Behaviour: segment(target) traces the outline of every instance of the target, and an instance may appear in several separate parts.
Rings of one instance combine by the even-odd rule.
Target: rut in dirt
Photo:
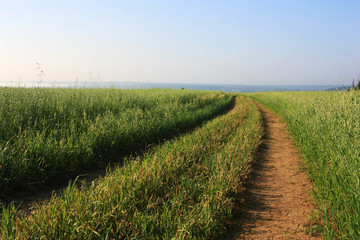
[[[272,112],[257,104],[263,115],[264,123],[266,132],[262,143],[259,148],[259,152],[249,181],[246,186],[242,207],[245,210],[237,215],[232,231],[226,239],[320,239],[320,236],[313,236],[306,232],[310,226],[310,216],[316,207],[311,198],[309,193],[311,184],[305,172],[301,166],[301,160],[290,138],[285,124]]]

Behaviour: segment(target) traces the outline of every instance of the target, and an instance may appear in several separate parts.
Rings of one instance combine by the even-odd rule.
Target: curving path
[[[258,106],[263,115],[266,132],[262,144],[259,149],[259,154],[255,163],[251,179],[247,185],[244,195],[243,204],[245,211],[238,216],[234,227],[235,229],[227,239],[320,239],[320,236],[311,236],[305,232],[311,226],[309,221],[311,213],[315,208],[310,196],[309,191],[310,182],[301,166],[299,155],[294,146],[290,138],[285,124],[273,113],[260,105]]]

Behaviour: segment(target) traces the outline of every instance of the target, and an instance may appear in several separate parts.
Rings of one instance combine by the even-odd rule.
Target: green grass
[[[221,92],[178,90],[163,90],[159,89],[147,90],[91,89],[52,89],[0,88],[0,191],[2,195],[24,188],[33,183],[38,183],[65,180],[75,176],[81,171],[105,165],[107,161],[115,157],[146,149],[151,144],[157,144],[164,139],[173,137],[200,124],[205,120],[209,119],[229,106],[233,96]]]
[[[229,113],[208,122],[194,131],[157,147],[140,158],[126,162],[124,167],[115,169],[97,182],[80,190],[71,184],[61,196],[55,196],[49,201],[39,205],[30,212],[18,211],[13,207],[3,212],[0,222],[0,234],[2,238],[21,239],[29,238],[34,239],[216,239],[222,235],[236,207],[235,201],[241,193],[242,185],[247,177],[263,132],[260,113],[251,101],[242,98],[236,100],[236,105]]]
[[[275,93],[261,93],[248,95],[277,112],[288,124],[298,147],[305,161],[309,175],[314,185],[314,194],[320,213],[323,234],[326,239],[360,239],[360,92],[356,91],[344,91],[340,92],[297,92]]]

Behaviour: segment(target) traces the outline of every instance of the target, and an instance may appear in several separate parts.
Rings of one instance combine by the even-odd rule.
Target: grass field
[[[0,95],[0,162],[0,190],[6,191],[22,187],[24,182],[65,179],[78,173],[79,168],[89,169],[100,165],[104,166],[113,156],[143,150],[137,157],[125,157],[125,164],[109,171],[106,176],[80,189],[73,183],[61,194],[43,203],[38,203],[33,209],[17,210],[15,206],[4,207],[0,220],[0,239],[215,239],[223,236],[234,212],[238,206],[236,200],[242,195],[242,186],[248,175],[263,133],[261,114],[252,101],[243,97],[237,97],[234,108],[229,112],[204,123],[229,107],[233,99],[232,95],[208,91],[166,90],[64,89],[48,89],[0,88]],[[327,239],[356,239],[360,237],[360,93],[355,91],[336,92],[284,92],[245,94],[280,115],[288,125],[292,136],[305,162],[305,167],[310,178],[318,210],[313,219],[317,224],[312,230],[321,234]],[[149,144],[155,144],[152,149],[147,148]]]
[[[360,239],[360,128],[360,91],[342,91],[340,92],[280,92],[251,94],[250,96],[276,112],[287,122],[297,146],[305,160],[308,173],[314,185],[314,195],[320,211],[318,218],[319,224],[323,226],[319,230],[326,239]]]
[[[82,171],[103,165],[110,159],[136,151],[145,149],[151,144],[155,144],[191,129],[214,116],[228,107],[232,100],[232,96],[219,92],[182,90],[162,90],[158,89],[148,90],[90,89],[84,89],[0,88],[0,191],[2,195],[20,189],[26,189],[32,184],[69,179]]]
[[[13,207],[3,212],[0,223],[0,235],[4,238],[24,239],[30,236],[34,239],[151,239],[214,239],[222,235],[236,207],[235,199],[241,194],[241,186],[247,177],[263,132],[260,113],[252,102],[243,98],[237,98],[235,107],[228,113],[204,124],[201,128],[163,144],[141,157],[127,161],[124,167],[116,169],[90,186],[80,190],[71,184],[61,196],[54,196],[50,201],[40,204],[30,212],[18,211]]]

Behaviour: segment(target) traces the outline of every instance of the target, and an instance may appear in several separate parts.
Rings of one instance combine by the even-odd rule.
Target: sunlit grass
[[[179,90],[163,90],[159,89],[147,90],[91,89],[52,89],[0,88],[0,191],[3,195],[10,191],[26,188],[29,184],[41,182],[64,180],[82,171],[103,165],[111,158],[147,148],[149,144],[159,143],[164,139],[169,138],[194,127],[225,109],[231,101],[232,96],[220,92]]]
[[[235,201],[241,193],[242,185],[247,177],[258,145],[263,132],[260,113],[253,103],[245,99],[237,99],[235,108],[225,115],[212,120],[193,132],[166,143],[162,145],[140,158],[127,162],[124,167],[115,169],[97,182],[81,190],[71,186],[59,197],[54,196],[50,201],[40,205],[29,214],[13,209],[5,210],[1,220],[0,234],[3,238],[64,239],[215,239],[222,235],[236,207]]]

